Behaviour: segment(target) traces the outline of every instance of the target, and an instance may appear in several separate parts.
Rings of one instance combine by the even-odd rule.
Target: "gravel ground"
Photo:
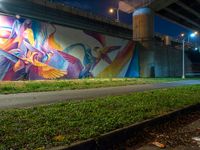
[[[162,149],[167,150],[200,150],[200,142],[197,141],[192,138],[200,138],[200,111],[197,112],[193,113],[192,113],[186,116],[183,116],[175,119],[170,122],[160,125],[155,125],[155,127],[153,128],[147,128],[143,131],[141,131],[140,135],[135,136],[135,138],[129,140],[124,143],[117,146],[113,149],[122,150],[158,150]],[[158,142],[164,145],[166,147],[164,148],[160,148],[152,144],[154,142]]]

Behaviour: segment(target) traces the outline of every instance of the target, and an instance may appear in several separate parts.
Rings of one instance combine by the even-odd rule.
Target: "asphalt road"
[[[121,95],[129,93],[137,92],[141,92],[150,90],[166,88],[176,87],[189,85],[200,84],[200,80],[186,80],[184,81],[171,82],[165,83],[153,84],[133,85],[123,86],[117,87],[113,87],[99,88],[91,89],[73,90],[57,91],[45,92],[25,93],[16,94],[0,95],[0,109],[16,108],[29,107],[33,107],[31,106],[50,104],[55,103],[63,101],[76,100],[81,100],[91,98],[107,96],[114,95]]]

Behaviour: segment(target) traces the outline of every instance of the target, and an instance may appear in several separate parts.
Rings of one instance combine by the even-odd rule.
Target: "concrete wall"
[[[43,22],[36,20],[25,18],[17,18],[9,16],[5,16],[1,15],[0,18],[1,25],[0,30],[0,80],[35,80],[58,79],[87,78],[85,77],[100,77],[104,78],[113,77],[139,77],[138,68],[138,49],[136,49],[136,42],[131,41],[123,38],[115,37],[87,30],[82,30]]]
[[[182,75],[182,50],[169,45],[166,45],[161,42],[155,40],[153,41],[144,41],[139,43],[140,51],[139,55],[140,61],[140,76],[143,77],[181,77]],[[188,59],[187,55],[185,55],[185,63],[186,73],[192,70],[191,65],[192,67],[192,62]]]
[[[149,13],[139,19],[137,15],[133,16],[139,21],[133,27],[139,31],[133,33],[137,42],[129,41],[132,37],[132,30],[122,24],[111,21],[102,17],[95,17],[94,15],[85,13],[58,5],[53,4],[43,1],[35,1],[37,3],[21,0],[15,1],[2,1],[0,11],[5,14],[15,16],[9,17],[1,16],[0,43],[0,80],[22,80],[26,79],[30,80],[39,79],[58,79],[62,78],[67,79],[89,77],[138,77],[140,73],[140,77],[156,77],[181,76],[182,68],[182,52],[170,46],[164,46],[160,43],[147,40],[153,38],[153,14]],[[190,61],[186,59],[187,64],[186,69],[192,70]],[[23,16],[24,17],[16,20],[15,15]],[[33,60],[38,57],[39,62]],[[152,25],[147,28],[150,23]],[[140,64],[137,63],[139,59]]]

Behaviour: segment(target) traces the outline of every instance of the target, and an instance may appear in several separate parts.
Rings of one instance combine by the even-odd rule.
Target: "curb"
[[[87,140],[75,143],[69,146],[64,146],[56,147],[49,150],[92,150],[96,149],[97,146],[96,143],[95,139],[89,139]]]
[[[96,138],[94,138],[84,141],[72,144],[73,145],[68,146],[64,146],[52,148],[51,150],[94,150],[98,149],[99,150],[112,149],[114,144],[115,145],[121,143],[135,136],[141,131],[143,131],[143,129],[147,127],[152,127],[156,125],[154,124],[160,125],[158,124],[163,124],[180,116],[180,115],[184,115],[188,114],[192,112],[195,112],[200,110],[200,103],[197,104],[188,106],[181,109],[179,109],[175,111],[173,111],[164,115],[159,116],[152,119],[149,119],[132,125],[125,127],[103,134]]]

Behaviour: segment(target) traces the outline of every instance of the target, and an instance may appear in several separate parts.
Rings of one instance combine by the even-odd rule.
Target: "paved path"
[[[200,80],[185,80],[187,81],[170,82],[166,83],[152,84],[136,85],[132,85],[120,87],[116,87],[98,88],[93,89],[73,90],[58,91],[48,92],[26,93],[17,94],[1,95],[0,96],[0,109],[14,108],[29,107],[37,105],[49,104],[63,101],[72,100],[79,100],[89,98],[99,97],[113,95],[120,95],[129,93],[134,92],[141,92],[156,89],[166,88],[182,86],[187,85],[200,84]]]

